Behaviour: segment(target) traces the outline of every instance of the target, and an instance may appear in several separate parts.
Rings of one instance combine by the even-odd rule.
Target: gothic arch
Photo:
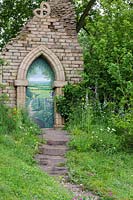
[[[26,78],[27,72],[29,67],[35,59],[42,55],[47,60],[51,66],[55,74],[55,80],[58,81],[65,81],[65,75],[63,67],[57,56],[49,49],[46,47],[41,45],[41,46],[38,47],[34,49],[30,52],[29,53],[24,59],[21,64],[19,69],[18,72],[17,80],[25,80]]]
[[[17,106],[19,107],[23,107],[25,106],[26,90],[26,86],[28,86],[28,81],[26,80],[26,76],[29,68],[33,61],[37,59],[39,56],[43,56],[47,61],[50,65],[53,70],[55,75],[55,79],[53,87],[55,88],[55,92],[57,96],[58,95],[62,94],[62,87],[67,83],[65,80],[65,75],[63,67],[57,56],[49,49],[42,45],[34,49],[30,52],[28,54],[24,59],[21,64],[19,68],[17,76],[17,80],[15,80],[15,85],[17,88]],[[59,127],[63,124],[63,120],[59,114],[58,114],[55,109],[55,127]]]

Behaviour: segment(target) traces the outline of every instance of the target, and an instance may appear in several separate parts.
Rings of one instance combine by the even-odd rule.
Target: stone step
[[[40,165],[41,169],[47,173],[51,175],[66,175],[68,171],[66,167],[56,167],[46,166]]]
[[[55,156],[40,154],[39,153],[36,157],[37,162],[41,165],[49,165],[53,166],[51,165],[60,166],[64,166],[65,165],[66,159],[64,157],[60,156]]]
[[[75,195],[76,196],[80,196],[81,194],[84,196],[88,197],[90,196],[96,200],[99,200],[99,198],[91,193],[91,192],[86,191],[82,191],[85,189],[81,186],[70,183],[69,182],[69,174],[66,166],[65,165],[66,161],[65,156],[64,156],[67,150],[68,149],[66,145],[69,140],[69,138],[66,131],[51,129],[42,129],[42,135],[40,135],[40,138],[45,140],[47,143],[48,144],[43,144],[39,147],[40,155],[39,153],[36,157],[37,162],[38,162],[41,169],[45,172],[52,176],[57,177],[55,178],[62,177],[63,177],[62,181],[62,185],[73,192]],[[61,181],[61,178],[59,180]]]
[[[68,135],[67,131],[60,129],[51,129],[47,128],[49,129],[43,128],[45,129],[41,129],[42,134],[47,135],[45,134],[52,135],[57,135],[68,136]]]
[[[65,166],[66,160],[64,156],[68,148],[67,147],[67,142],[70,140],[66,131],[50,129],[42,129],[42,132],[41,139],[45,139],[46,140],[46,144],[42,144],[39,148],[39,153],[36,157],[36,159],[42,169],[43,170],[49,174],[55,176],[62,176],[67,175],[68,170],[67,169]]]
[[[64,145],[69,141],[67,140],[59,139],[61,140],[57,139],[59,140],[51,139],[46,139],[48,145]]]
[[[62,145],[43,145],[39,147],[39,153],[41,154],[54,156],[58,156],[65,155],[66,152],[68,148],[66,146]]]
[[[63,135],[61,131],[60,133],[58,132],[51,132],[53,133],[49,132],[47,133],[42,135],[42,137],[46,140],[48,145],[66,145],[66,144],[69,140],[69,139],[68,135]]]

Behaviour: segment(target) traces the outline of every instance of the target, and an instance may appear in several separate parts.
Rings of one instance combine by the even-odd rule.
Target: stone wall
[[[49,3],[51,7],[51,11],[49,16],[44,17],[40,18],[36,16],[29,20],[17,36],[17,37],[12,39],[3,49],[1,53],[0,57],[6,60],[6,64],[0,68],[0,81],[7,87],[2,91],[8,94],[10,101],[10,106],[15,106],[17,103],[17,92],[15,84],[15,80],[17,80],[18,74],[22,62],[27,55],[36,48],[40,46],[43,46],[50,50],[60,61],[63,67],[65,75],[65,80],[69,82],[74,83],[81,81],[81,73],[83,70],[82,51],[77,39],[75,19],[75,13],[72,4],[67,0],[53,1],[51,0]]]
[[[69,34],[67,35],[75,36],[77,35],[76,28],[76,20],[75,16],[76,16],[74,11],[74,7],[72,3],[71,4],[70,0],[48,0],[50,1],[49,3],[51,7],[52,13],[51,11],[51,16],[56,17],[58,17],[60,22],[64,24],[63,25],[65,29],[65,31]]]

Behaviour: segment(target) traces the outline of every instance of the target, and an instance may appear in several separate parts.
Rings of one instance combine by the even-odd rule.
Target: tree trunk
[[[77,24],[77,29],[76,27],[77,33],[78,33],[84,25],[85,21],[85,19],[87,16],[92,7],[96,1],[97,0],[90,0],[89,3],[88,3],[86,8],[80,18],[78,23]]]

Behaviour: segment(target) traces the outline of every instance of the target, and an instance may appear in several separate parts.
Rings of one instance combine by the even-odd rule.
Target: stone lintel
[[[28,80],[15,80],[15,86],[28,86]]]
[[[53,88],[61,88],[65,86],[66,84],[67,86],[67,81],[54,81]]]

